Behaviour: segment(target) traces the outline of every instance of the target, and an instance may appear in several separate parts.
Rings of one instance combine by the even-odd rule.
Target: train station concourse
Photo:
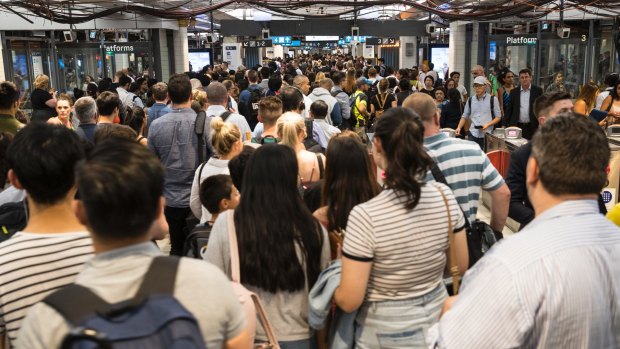
[[[209,0],[0,0],[0,349],[505,349],[620,349],[620,2],[614,0]]]

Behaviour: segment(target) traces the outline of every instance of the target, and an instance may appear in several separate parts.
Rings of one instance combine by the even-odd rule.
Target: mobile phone
[[[484,126],[475,125],[475,127],[474,125],[475,129],[482,129],[483,127]]]

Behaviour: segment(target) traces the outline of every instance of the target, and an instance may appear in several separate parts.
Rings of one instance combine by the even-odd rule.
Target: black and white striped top
[[[24,317],[31,306],[40,301],[51,292],[73,282],[76,276],[83,268],[84,263],[93,256],[93,250],[91,238],[87,232],[44,234],[19,232],[7,241],[0,244],[0,334],[7,335],[12,346]]]
[[[349,216],[343,248],[343,255],[350,259],[373,262],[367,289],[366,301],[398,300],[421,296],[433,290],[441,281],[446,262],[446,252],[448,248],[448,218],[446,206],[438,189],[442,190],[448,199],[453,225],[456,232],[464,227],[464,218],[451,190],[441,183],[422,185],[420,201],[414,209],[409,211],[404,207],[404,198],[399,198],[393,190],[386,189],[373,199],[354,208]]]

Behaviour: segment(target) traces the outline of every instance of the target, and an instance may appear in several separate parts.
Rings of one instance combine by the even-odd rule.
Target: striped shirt
[[[596,200],[574,200],[561,203],[547,210],[541,214],[517,235],[502,241],[491,249],[465,276],[459,297],[450,311],[446,313],[431,333],[438,330],[434,338],[428,338],[442,348],[620,348],[620,229],[599,214]]]
[[[419,204],[409,212],[405,207],[403,197],[399,198],[394,190],[384,189],[378,196],[367,202],[354,207],[349,217],[343,248],[343,255],[350,259],[373,262],[372,268],[366,293],[366,301],[374,301],[407,299],[427,294],[441,283],[444,268],[446,264],[446,252],[448,248],[448,223],[446,206],[438,189],[442,190],[448,200],[453,224],[456,232],[464,227],[463,215],[452,193],[447,186],[440,183],[433,185],[422,185]]]
[[[92,257],[93,253],[92,240],[87,232],[45,234],[35,233],[18,232],[10,239],[0,245],[0,334],[7,335],[12,346],[15,342],[16,336],[22,321],[30,307],[41,300],[50,293],[73,282],[77,274],[82,270],[84,263]]]
[[[504,180],[478,145],[472,142],[448,137],[442,133],[424,138],[424,144],[427,152],[437,163],[439,168],[445,177],[463,211],[467,213],[470,222],[475,222],[481,191],[493,191],[500,188],[504,184]],[[432,181],[434,176],[429,171],[425,181]]]

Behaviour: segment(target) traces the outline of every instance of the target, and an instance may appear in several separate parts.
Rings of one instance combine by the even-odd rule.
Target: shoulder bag
[[[459,287],[459,270],[458,266],[456,262],[456,256],[453,226],[449,205],[446,196],[440,188],[436,187],[440,193],[442,197],[447,211],[448,221],[448,233],[449,245],[448,262],[450,267],[450,271],[452,278],[453,284],[452,282],[453,294],[451,295],[457,295]]]
[[[246,289],[240,282],[240,271],[239,252],[237,242],[237,238],[234,220],[234,211],[228,211],[228,227],[231,265],[232,285],[246,314],[247,327],[253,339],[256,331],[256,316],[258,315],[259,320],[266,333],[268,340],[266,343],[261,343],[254,346],[255,349],[280,349],[280,347],[270,322],[268,319],[260,298],[254,293]]]

